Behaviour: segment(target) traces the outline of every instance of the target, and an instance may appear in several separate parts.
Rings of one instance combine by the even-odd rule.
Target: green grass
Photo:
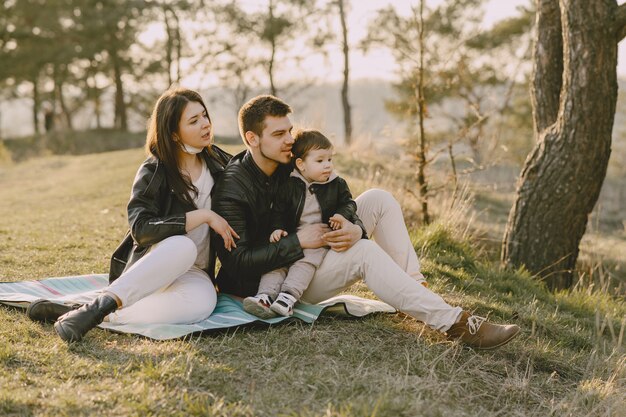
[[[294,323],[269,327],[251,327],[163,342],[94,329],[80,345],[68,346],[59,340],[51,326],[30,322],[22,310],[0,307],[0,415],[73,415],[344,416],[618,416],[626,414],[626,361],[620,331],[626,312],[624,301],[603,291],[579,287],[576,291],[551,294],[525,272],[501,270],[484,247],[442,216],[440,222],[410,231],[431,287],[449,301],[499,321],[517,322],[524,331],[514,342],[493,352],[478,353],[449,342],[404,314],[376,316],[360,320],[322,319],[312,325]],[[76,156],[51,156],[0,167],[0,276],[0,280],[19,280],[107,271],[109,257],[126,229],[125,207],[134,173],[144,156],[140,149]],[[361,191],[373,183],[349,176],[354,191]],[[350,290],[365,297],[374,297],[362,284]]]

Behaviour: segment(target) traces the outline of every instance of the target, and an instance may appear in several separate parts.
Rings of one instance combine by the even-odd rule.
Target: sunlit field
[[[507,415],[530,416],[563,415],[588,416],[620,416],[626,412],[626,365],[623,342],[626,312],[624,301],[606,288],[580,286],[573,291],[551,294],[525,272],[500,270],[495,245],[489,243],[497,234],[486,226],[484,202],[476,206],[471,191],[464,191],[455,205],[443,194],[432,203],[437,219],[427,227],[419,226],[414,210],[415,198],[407,192],[405,179],[385,175],[385,166],[398,161],[344,152],[338,158],[338,168],[348,180],[355,194],[376,185],[390,189],[403,204],[415,247],[421,258],[424,272],[432,288],[450,301],[500,322],[513,322],[522,326],[522,335],[506,346],[488,353],[478,353],[447,341],[418,322],[399,313],[354,320],[323,318],[311,326],[298,322],[269,327],[257,326],[163,342],[96,329],[82,343],[68,347],[55,335],[52,326],[32,323],[22,311],[0,306],[0,415],[51,415],[372,416],[494,416]],[[131,149],[78,156],[48,156],[0,166],[0,215],[5,220],[0,227],[0,279],[7,281],[107,272],[109,256],[126,229],[125,207],[135,170],[144,158],[143,149]],[[374,297],[364,286],[355,286],[350,292],[366,297]],[[624,239],[613,237],[613,246],[624,245]],[[240,146],[228,146],[232,153]]]

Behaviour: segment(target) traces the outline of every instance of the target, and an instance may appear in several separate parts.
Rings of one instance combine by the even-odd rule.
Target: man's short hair
[[[315,130],[299,130],[294,135],[294,143],[291,149],[294,159],[305,159],[306,155],[312,150],[321,149],[332,149],[333,145],[331,141],[319,131]]]
[[[253,98],[243,105],[239,111],[238,118],[238,122],[241,136],[245,144],[245,133],[251,131],[261,137],[265,125],[264,122],[267,116],[282,117],[287,115],[292,112],[290,106],[276,97],[271,95],[261,95]]]

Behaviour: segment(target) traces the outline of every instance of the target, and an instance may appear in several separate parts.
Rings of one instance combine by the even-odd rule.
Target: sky
[[[350,42],[354,44],[365,37],[367,33],[368,23],[375,17],[377,10],[392,4],[401,14],[409,14],[412,6],[416,5],[417,1],[403,0],[351,0],[352,7],[348,21]],[[380,49],[367,54],[357,51],[352,52],[352,79],[381,77],[384,78],[391,78],[395,75],[393,57],[389,51]],[[496,22],[510,16],[515,15],[517,6],[528,4],[530,0],[489,0],[485,8],[484,28],[489,28]],[[430,0],[426,3],[432,7],[442,2],[441,0]]]
[[[411,7],[418,3],[414,0],[351,0],[347,24],[349,31],[349,40],[351,45],[357,45],[366,35],[369,22],[376,16],[377,10],[392,5],[400,13],[407,14],[411,11]],[[374,78],[392,79],[396,76],[394,60],[390,52],[380,48],[370,51],[366,54],[353,47],[350,54],[351,80]],[[515,15],[518,7],[530,4],[532,0],[487,0],[485,7],[485,18],[483,24],[484,28],[490,28],[495,23],[508,17]],[[343,64],[338,46],[327,61],[320,57],[312,57],[306,69],[319,68],[317,76],[319,76],[328,81],[341,81]],[[618,76],[626,79],[626,40],[619,44]],[[254,9],[266,4],[266,0],[240,0],[239,2],[250,9]],[[427,0],[427,4],[432,7],[440,3],[444,0]]]

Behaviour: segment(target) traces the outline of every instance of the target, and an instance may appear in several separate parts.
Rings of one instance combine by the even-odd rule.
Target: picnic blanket
[[[102,288],[108,286],[108,276],[103,274],[54,278],[32,281],[10,282],[0,282],[0,303],[25,309],[34,300],[42,298],[64,304],[86,303],[97,297]],[[121,324],[102,323],[99,327],[118,332],[136,334],[157,340],[165,340],[179,338],[189,334],[246,325],[255,322],[275,324],[292,318],[280,317],[269,319],[261,319],[244,311],[240,298],[224,294],[219,294],[216,308],[209,318],[196,323],[172,325],[168,324]],[[351,317],[362,317],[372,313],[381,312],[392,313],[397,310],[383,302],[350,295],[340,295],[315,305],[300,303],[295,305],[293,318],[312,323],[323,314]]]

